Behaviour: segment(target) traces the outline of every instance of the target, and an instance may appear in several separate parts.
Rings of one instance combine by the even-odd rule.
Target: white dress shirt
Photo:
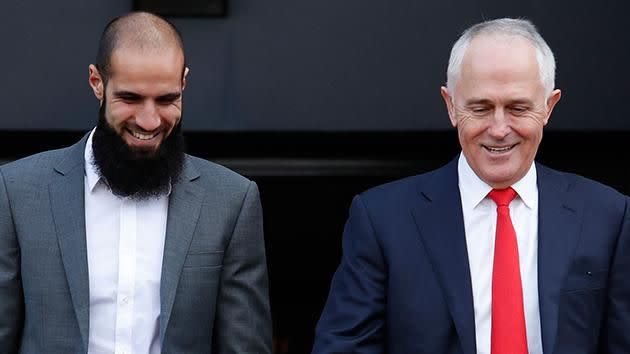
[[[89,354],[158,354],[160,350],[159,329],[160,301],[160,282],[167,216],[168,195],[144,201],[137,201],[113,195],[104,180],[99,177],[93,164],[92,141],[93,131],[87,141],[85,152],[85,217],[89,282]]]
[[[492,276],[497,215],[495,203],[486,196],[493,189],[478,177],[468,164],[462,152],[458,161],[459,186],[461,197],[473,295],[477,353],[482,354],[491,354],[491,330]],[[538,292],[537,262],[538,216],[538,190],[535,164],[532,164],[526,175],[511,187],[519,194],[510,204],[510,214],[517,238],[522,285],[528,347],[530,354],[542,354],[542,347]]]

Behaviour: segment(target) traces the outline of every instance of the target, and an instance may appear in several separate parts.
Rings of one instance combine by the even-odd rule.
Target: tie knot
[[[494,189],[489,192],[488,196],[499,206],[509,206],[510,202],[516,197],[517,193],[513,188],[509,187],[504,189]]]

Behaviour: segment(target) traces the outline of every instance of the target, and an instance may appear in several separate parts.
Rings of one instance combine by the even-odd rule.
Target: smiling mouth
[[[494,147],[483,145],[482,145],[485,149],[491,153],[495,154],[499,154],[504,153],[510,151],[516,146],[519,144],[515,144],[513,145],[502,147]]]
[[[137,139],[142,140],[148,140],[152,139],[158,135],[158,133],[157,132],[152,134],[145,134],[129,130],[130,134]]]

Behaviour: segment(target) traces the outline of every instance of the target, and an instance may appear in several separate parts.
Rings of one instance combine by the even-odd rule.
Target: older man
[[[132,13],[112,21],[102,34],[95,65],[89,65],[89,83],[101,106],[97,127],[73,146],[32,156],[3,166],[0,170],[0,353],[49,354],[86,353],[90,354],[225,353],[271,353],[271,329],[261,210],[256,184],[222,167],[185,154],[181,132],[182,98],[187,72],[182,41],[176,29],[162,18],[146,13]]]
[[[337,353],[444,354],[456,353],[529,354],[630,353],[630,230],[629,198],[603,185],[575,175],[555,171],[534,162],[542,134],[561,93],[553,89],[555,69],[553,53],[531,23],[525,20],[499,19],[471,26],[454,45],[449,62],[447,87],[440,88],[452,124],[457,130],[462,152],[454,161],[435,171],[377,187],[354,197],[344,235],[342,261],[333,279],[329,297],[317,328],[313,354]]]

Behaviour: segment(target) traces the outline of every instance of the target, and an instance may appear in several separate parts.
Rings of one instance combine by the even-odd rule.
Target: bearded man
[[[256,184],[223,167],[185,154],[182,132],[182,97],[188,72],[181,37],[174,26],[160,17],[147,13],[130,13],[107,24],[100,40],[96,63],[89,66],[89,83],[100,104],[98,125],[73,146],[39,154],[2,166],[0,170],[0,353],[7,353],[236,353],[271,353],[271,328],[261,208]]]

